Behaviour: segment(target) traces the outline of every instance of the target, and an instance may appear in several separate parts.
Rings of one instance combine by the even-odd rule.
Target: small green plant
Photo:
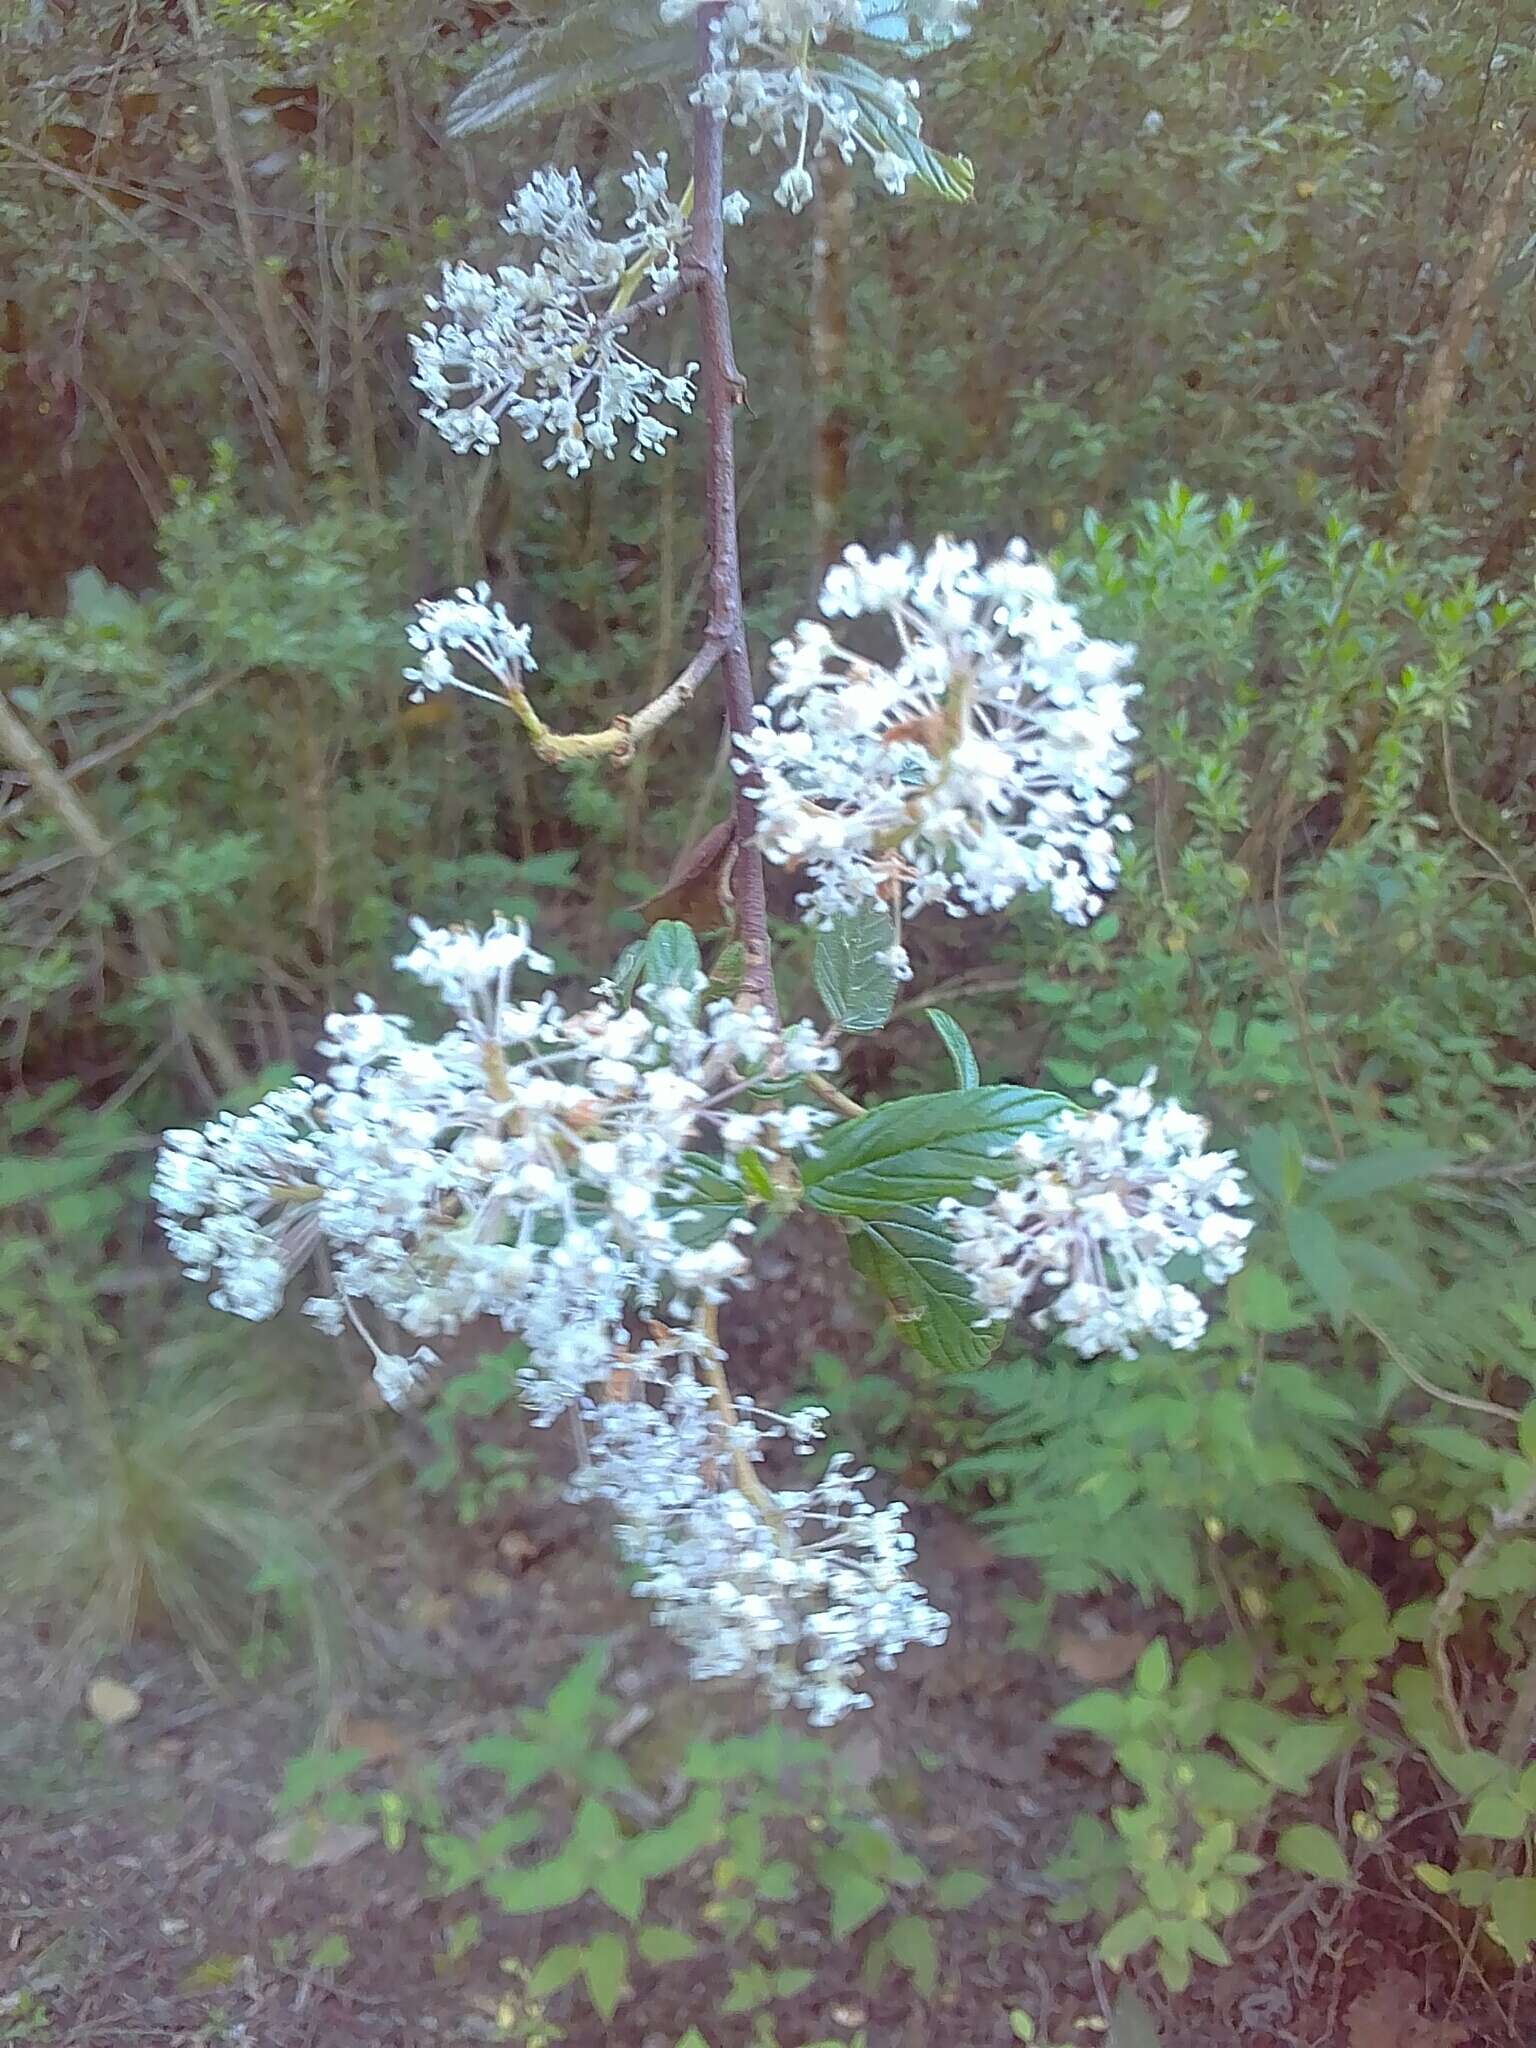
[[[529,1960],[507,1959],[520,1987],[508,2007],[549,2027],[548,2003],[575,1990],[606,2024],[650,1973],[691,1962],[705,1966],[725,1938],[732,1959],[718,1999],[721,2013],[751,2020],[764,2041],[772,2039],[771,2006],[803,1995],[815,1981],[817,1957],[802,1935],[807,1901],[832,1942],[861,1941],[863,1982],[872,1990],[895,1970],[927,1997],[938,1983],[942,1915],[975,1903],[989,1883],[980,1873],[956,1869],[934,1878],[841,1778],[827,1744],[773,1725],[751,1735],[692,1739],[669,1774],[674,1803],[666,1812],[606,1737],[619,1708],[600,1684],[607,1652],[597,1644],[566,1673],[541,1706],[522,1711],[512,1730],[469,1743],[461,1763],[500,1778],[496,1817],[470,1831],[454,1827],[435,1779],[388,1786],[364,1750],[317,1751],[290,1763],[277,1806],[307,1823],[289,1847],[301,1861],[325,1824],[378,1825],[391,1849],[417,1829],[441,1898],[471,1894],[478,1903],[448,1924],[434,1963],[449,1977],[487,1940],[494,1915],[551,1922],[556,1938]]]
[[[429,1494],[451,1497],[458,1523],[466,1528],[490,1515],[498,1503],[528,1491],[536,1461],[529,1454],[474,1435],[469,1425],[506,1416],[517,1408],[518,1393],[517,1372],[526,1355],[519,1345],[481,1356],[473,1366],[448,1380],[426,1413],[425,1428],[438,1453],[417,1475],[417,1484]]]
[[[1231,1959],[1216,1929],[1239,1910],[1265,1860],[1253,1848],[1278,1792],[1300,1796],[1349,1739],[1349,1723],[1297,1720],[1252,1698],[1252,1672],[1235,1647],[1192,1653],[1175,1672],[1166,1643],[1158,1639],[1142,1654],[1129,1692],[1096,1691],[1075,1702],[1056,1716],[1061,1726],[1091,1732],[1112,1745],[1117,1765],[1140,1795],[1136,1803],[1114,1807],[1111,1826],[1083,1814],[1076,1817],[1068,1848],[1049,1869],[1064,1889],[1052,1915],[1069,1924],[1094,1914],[1110,1921],[1099,1951],[1114,1968],[1149,1946],[1165,1983],[1176,1992],[1187,1987],[1195,1958],[1223,1966]],[[1336,1843],[1320,1829],[1297,1827],[1280,1836],[1277,1859],[1332,1883],[1349,1883],[1350,1871]]]

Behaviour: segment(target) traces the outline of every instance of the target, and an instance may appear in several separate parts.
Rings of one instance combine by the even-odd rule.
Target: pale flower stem
[[[811,1091],[843,1117],[850,1120],[865,1114],[865,1108],[840,1090],[822,1074],[812,1073],[805,1078]]]
[[[668,687],[636,714],[619,717],[597,733],[557,734],[542,722],[522,686],[509,678],[504,701],[522,725],[537,756],[555,765],[596,758],[612,758],[622,765],[643,741],[648,739],[689,702],[720,661],[725,646],[712,632],[704,645]]]
[[[709,1349],[704,1368],[706,1378],[714,1393],[716,1410],[725,1429],[734,1432],[739,1428],[740,1419],[726,1373],[718,1355],[718,1311],[713,1304],[705,1304],[700,1311],[701,1324]],[[756,1505],[770,1523],[778,1527],[781,1518],[777,1502],[758,1477],[746,1453],[733,1443],[731,1451],[731,1464],[739,1491]]]

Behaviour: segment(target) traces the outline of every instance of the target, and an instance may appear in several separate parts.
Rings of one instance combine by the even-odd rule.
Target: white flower
[[[387,1390],[405,1385],[397,1347],[373,1339],[364,1316],[375,1314],[422,1340],[490,1315],[529,1345],[528,1398],[538,1419],[547,1422],[634,1352],[634,1332],[647,1319],[686,1318],[745,1277],[738,1237],[751,1229],[744,1183],[735,1220],[703,1228],[690,1153],[715,1150],[721,1175],[746,1148],[771,1157],[807,1151],[831,1113],[753,1089],[755,1079],[783,1081],[836,1063],[810,1025],[781,1029],[765,1010],[701,1003],[697,990],[642,990],[639,1006],[622,1009],[607,997],[569,1014],[548,990],[533,1001],[512,996],[515,975],[550,971],[524,925],[497,919],[484,931],[415,926],[416,942],[395,964],[440,994],[458,1014],[453,1029],[433,1043],[414,1038],[405,1022],[362,1001],[353,1013],[329,1017],[320,1048],[331,1064],[327,1081],[283,1089],[249,1113],[166,1138],[154,1189],[173,1248],[191,1275],[215,1281],[215,1304],[255,1320],[274,1315],[297,1269],[323,1251],[332,1284],[308,1302],[308,1314],[333,1333],[350,1323],[373,1349]]]
[[[1134,1343],[1147,1335],[1178,1349],[1197,1343],[1208,1325],[1205,1309],[1191,1289],[1168,1278],[1166,1268],[1184,1258],[1214,1283],[1239,1271],[1253,1224],[1235,1212],[1251,1199],[1232,1152],[1205,1152],[1208,1125],[1172,1101],[1154,1101],[1151,1071],[1135,1089],[1095,1084],[1103,1106],[1094,1112],[1064,1111],[1042,1130],[1027,1133],[1016,1145],[1020,1184],[999,1190],[985,1206],[941,1205],[957,1241],[956,1257],[986,1322],[1001,1322],[1042,1291],[1054,1290],[1031,1317],[1037,1328],[1055,1324],[1083,1357],[1114,1350],[1134,1358]]]
[[[578,172],[543,169],[515,193],[504,218],[505,230],[540,244],[530,265],[505,264],[488,274],[464,263],[445,265],[440,293],[426,303],[445,318],[412,337],[416,387],[426,398],[423,415],[459,453],[496,447],[507,421],[528,441],[551,433],[556,445],[545,466],[563,466],[574,476],[590,466],[594,452],[611,458],[626,427],[637,459],[661,450],[676,431],[652,410],[663,403],[685,412],[692,408],[694,365],[675,377],[653,367],[629,348],[621,301],[642,276],[655,288],[675,283],[688,218],[668,194],[665,156],[653,163],[639,156],[623,180],[633,202],[621,237],[604,239]]]
[[[827,1725],[870,1700],[857,1686],[868,1660],[886,1669],[910,1642],[941,1643],[948,1624],[908,1575],[916,1552],[899,1506],[874,1508],[859,1490],[871,1474],[849,1472],[846,1456],[834,1456],[823,1479],[809,1489],[773,1491],[752,1473],[771,1439],[787,1438],[795,1450],[808,1451],[821,1435],[816,1411],[785,1418],[746,1404],[729,1424],[694,1369],[712,1354],[697,1335],[685,1347],[657,1401],[608,1400],[584,1409],[587,1456],[571,1487],[572,1497],[612,1502],[621,1552],[644,1576],[636,1590],[656,1604],[657,1619],[685,1645],[696,1679],[755,1675],[776,1704],[802,1707],[815,1725]]]
[[[531,651],[531,628],[512,621],[502,604],[492,602],[489,585],[482,581],[473,587],[460,588],[451,599],[418,601],[416,621],[407,629],[407,639],[422,655],[420,666],[403,670],[405,679],[416,686],[410,694],[414,701],[451,686],[501,705],[525,672],[538,668]],[[452,655],[463,651],[502,686],[497,693],[458,676]]]
[[[429,1347],[420,1347],[409,1357],[381,1352],[375,1355],[373,1378],[386,1404],[397,1410],[405,1410],[440,1359]]]
[[[861,153],[871,160],[878,180],[891,192],[902,192],[911,174],[910,154],[891,146],[902,139],[915,144],[920,132],[915,81],[880,78],[876,86],[866,65],[858,93],[816,58],[818,47],[837,34],[867,39],[871,33],[865,0],[728,0],[714,32],[714,68],[701,82],[695,95],[749,135],[753,155],[768,145],[791,152],[794,160],[775,188],[776,202],[798,214],[815,191],[810,165],[832,151],[851,164]],[[976,0],[914,0],[904,11],[902,39],[934,51],[968,33]],[[694,13],[698,0],[661,0],[660,13],[669,21]]]
[[[369,1348],[382,1397],[399,1409],[419,1398],[439,1361],[433,1348],[382,1342],[368,1327],[375,1317],[424,1339],[490,1315],[526,1343],[525,1400],[538,1424],[574,1408],[589,1449],[572,1491],[615,1504],[620,1544],[701,1675],[760,1674],[775,1701],[799,1704],[824,1723],[868,1699],[854,1687],[867,1661],[886,1666],[909,1641],[939,1642],[947,1625],[907,1576],[913,1550],[899,1507],[871,1507],[840,1459],[813,1488],[768,1493],[750,1473],[771,1440],[804,1454],[821,1435],[815,1411],[784,1419],[743,1402],[730,1420],[703,1381],[719,1360],[706,1309],[747,1276],[748,1190],[738,1180],[739,1214],[719,1227],[720,1187],[745,1149],[771,1161],[809,1150],[831,1113],[783,1098],[785,1083],[836,1063],[808,1023],[782,1028],[764,1008],[703,1002],[700,988],[643,988],[630,1009],[603,993],[588,1008],[567,1012],[551,993],[513,1000],[514,974],[550,971],[523,925],[498,919],[485,931],[415,927],[416,943],[395,963],[451,1003],[457,1022],[433,1043],[367,1002],[326,1022],[327,1081],[281,1089],[248,1114],[166,1137],[154,1185],[171,1244],[194,1277],[215,1280],[215,1303],[254,1320],[274,1315],[296,1270],[318,1254],[328,1286],[304,1307],[333,1336],[351,1328]]]
[[[757,801],[761,842],[768,857],[811,878],[802,899],[808,922],[821,927],[874,901],[911,913],[937,903],[953,916],[1002,909],[1021,892],[1043,893],[1068,922],[1086,923],[1118,876],[1115,836],[1128,826],[1113,804],[1125,787],[1134,731],[1127,710],[1138,688],[1123,678],[1132,650],[1088,638],[1045,565],[1032,561],[1021,540],[983,567],[974,547],[940,539],[920,562],[908,548],[875,559],[852,547],[826,577],[820,607],[829,616],[884,615],[897,644],[889,667],[849,651],[820,622],[804,622],[772,651],[776,681],[736,759]]]

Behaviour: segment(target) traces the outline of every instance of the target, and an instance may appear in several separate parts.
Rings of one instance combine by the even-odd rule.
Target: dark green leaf
[[[889,153],[902,161],[921,185],[942,199],[956,203],[968,201],[974,194],[974,170],[969,160],[934,150],[921,139],[921,121],[902,83],[875,70],[858,59],[839,53],[821,52],[812,67],[813,74],[833,83],[857,106],[859,132],[866,143],[876,151]]]
[[[953,1262],[953,1240],[945,1225],[930,1212],[912,1206],[879,1220],[850,1227],[849,1248],[853,1266],[886,1298],[904,1340],[940,1371],[973,1371],[986,1362],[1002,1336],[1002,1325],[978,1325],[978,1309],[967,1280]]]
[[[1337,1322],[1347,1315],[1353,1295],[1353,1285],[1343,1259],[1338,1234],[1326,1216],[1314,1209],[1292,1208],[1284,1212],[1287,1243],[1297,1267],[1327,1313]]]
[[[1012,1184],[1019,1172],[1012,1150],[1022,1134],[1045,1125],[1070,1105],[1063,1097],[1019,1086],[995,1085],[912,1097],[881,1106],[826,1133],[818,1157],[805,1162],[802,1175],[809,1204],[825,1212],[868,1219],[889,1217],[914,1205],[927,1206],[945,1197],[974,1200],[980,1187]]]
[[[681,1812],[663,1827],[636,1839],[631,1852],[636,1867],[650,1878],[660,1877],[682,1866],[718,1837],[721,1825],[721,1801],[719,1793],[712,1788],[701,1788],[695,1792]]]
[[[1490,1896],[1490,1913],[1495,1933],[1514,1961],[1522,1965],[1528,1961],[1532,1944],[1536,1942],[1536,1877],[1502,1877],[1493,1884]]]
[[[528,1981],[529,1992],[536,1998],[546,1998],[561,1989],[577,1975],[583,1967],[584,1953],[581,1947],[573,1944],[563,1944],[546,1952],[534,1967]]]
[[[568,1844],[557,1856],[523,1870],[491,1874],[485,1880],[485,1889],[503,1910],[511,1914],[524,1914],[548,1911],[573,1903],[588,1890],[588,1860]]]
[[[813,965],[816,988],[836,1029],[856,1033],[877,1031],[889,1020],[898,981],[890,956],[896,938],[892,921],[886,911],[873,907],[839,919],[817,937]]]
[[[1422,1181],[1453,1163],[1453,1155],[1421,1147],[1406,1147],[1378,1152],[1345,1162],[1333,1170],[1317,1176],[1314,1200],[1328,1206],[1371,1196],[1400,1185]]]
[[[687,1249],[699,1249],[716,1242],[745,1211],[743,1187],[720,1169],[719,1163],[705,1154],[689,1153],[684,1155],[680,1177],[664,1206],[673,1217],[675,1236]]]
[[[968,1038],[957,1022],[945,1011],[935,1008],[926,1013],[949,1053],[955,1072],[958,1087],[964,1091],[980,1086],[980,1069]]]

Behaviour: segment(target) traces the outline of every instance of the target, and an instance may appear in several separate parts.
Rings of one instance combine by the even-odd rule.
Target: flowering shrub
[[[633,205],[622,237],[605,241],[579,173],[542,172],[514,197],[506,225],[539,246],[527,267],[449,267],[435,308],[451,317],[414,341],[426,416],[457,451],[490,449],[507,419],[527,437],[556,436],[550,463],[577,474],[630,428],[637,457],[667,446],[655,403],[703,412],[710,609],[699,653],[650,706],[596,734],[553,734],[533,704],[531,636],[482,586],[421,605],[410,632],[417,692],[457,687],[511,710],[548,762],[607,755],[621,764],[719,668],[735,772],[730,883],[740,986],[711,980],[687,925],[662,921],[581,1009],[522,983],[552,971],[522,924],[418,932],[396,965],[445,999],[455,1022],[431,1043],[366,999],[327,1022],[328,1078],[283,1087],[249,1112],[167,1137],[155,1188],[174,1250],[219,1306],[256,1321],[273,1314],[301,1267],[319,1272],[306,1310],[326,1331],[364,1343],[391,1404],[431,1398],[436,1341],[487,1315],[528,1347],[523,1393],[536,1422],[571,1415],[581,1444],[572,1497],[611,1505],[621,1549],[701,1678],[748,1673],[823,1724],[868,1701],[862,1675],[947,1627],[908,1574],[915,1551],[899,1505],[874,1506],[841,1456],[808,1488],[767,1482],[760,1467],[819,1440],[821,1410],[781,1417],[730,1389],[716,1312],[729,1291],[752,1283],[751,1241],[761,1221],[803,1203],[846,1230],[855,1264],[899,1305],[910,1340],[938,1362],[980,1364],[1015,1308],[1062,1325],[1085,1357],[1130,1347],[1145,1331],[1189,1345],[1205,1325],[1187,1277],[1227,1278],[1243,1257],[1242,1179],[1193,1116],[1131,1088],[1090,1114],[1033,1087],[984,1085],[960,1027],[944,1019],[959,1086],[867,1108],[832,1085],[839,1035],[881,1027],[908,962],[902,923],[933,905],[964,918],[1035,892],[1070,924],[1090,920],[1117,879],[1118,797],[1130,770],[1131,649],[1090,639],[1021,540],[992,560],[950,539],[873,558],[855,546],[825,579],[823,614],[885,621],[896,644],[890,666],[846,650],[816,621],[774,649],[775,688],[756,703],[742,615],[732,429],[742,384],[732,350],[723,234],[746,210],[723,186],[726,125],[798,142],[776,196],[797,212],[818,150],[870,154],[882,185],[961,196],[953,165],[922,144],[907,89],[823,45],[838,36],[932,48],[964,29],[959,5],[913,0],[898,28],[859,0],[709,0],[698,8],[692,184],[674,204],[662,159],[625,174]],[[819,933],[816,973],[829,1027],[780,1018],[765,903],[764,858],[809,875],[802,911]],[[701,362],[663,379],[629,345],[632,329],[690,299],[697,304]]]

